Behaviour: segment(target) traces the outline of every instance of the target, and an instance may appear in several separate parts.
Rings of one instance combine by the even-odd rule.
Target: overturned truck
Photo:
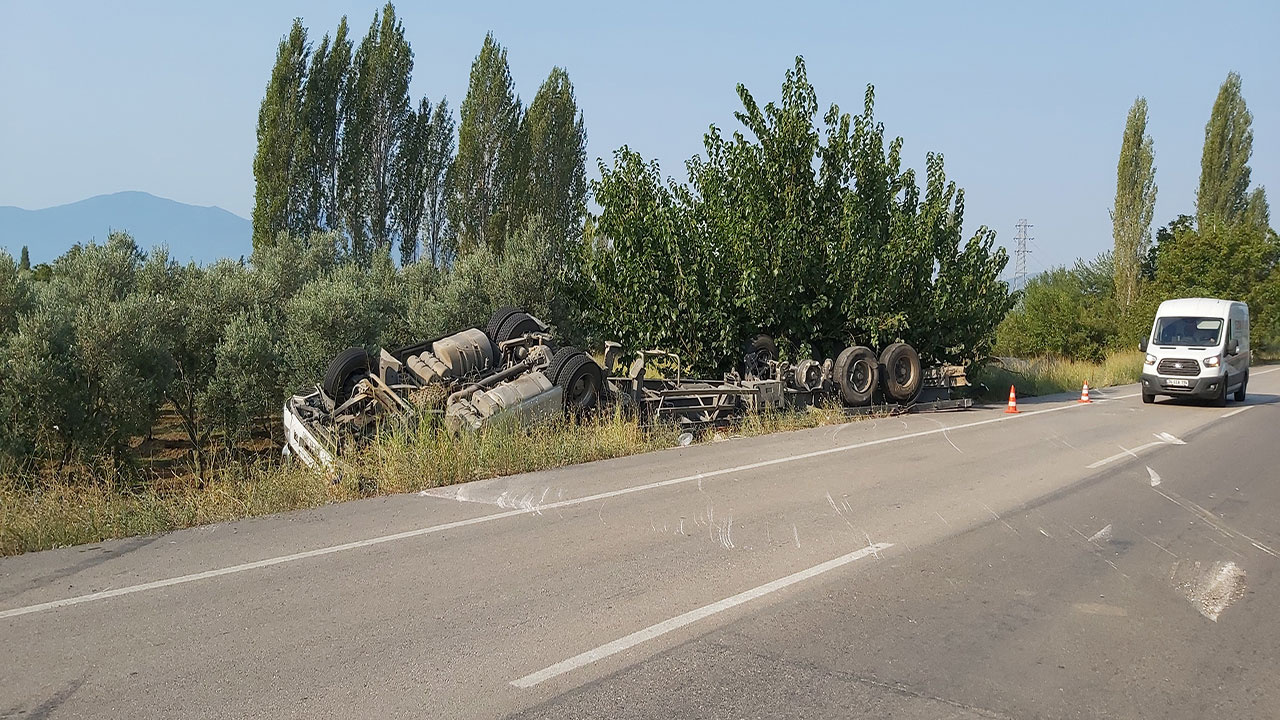
[[[287,399],[284,409],[285,453],[309,465],[330,466],[340,452],[367,440],[383,423],[434,420],[447,433],[475,432],[488,427],[536,424],[568,414],[581,416],[605,405],[615,405],[646,422],[670,422],[694,428],[726,422],[746,412],[838,402],[849,408],[869,408],[876,402],[895,410],[914,408],[925,387],[946,390],[964,383],[964,374],[937,368],[923,372],[917,352],[907,343],[893,343],[877,354],[863,345],[846,348],[835,359],[782,361],[772,338],[762,334],[746,342],[741,364],[718,380],[687,378],[678,355],[660,350],[642,350],[622,369],[620,344],[606,342],[601,365],[587,352],[558,343],[546,323],[518,308],[504,307],[495,312],[485,329],[469,328],[453,334],[371,355],[363,348],[348,348],[332,360],[317,387]],[[934,400],[929,409],[968,407],[967,401]],[[661,373],[649,372],[654,365],[663,368]]]

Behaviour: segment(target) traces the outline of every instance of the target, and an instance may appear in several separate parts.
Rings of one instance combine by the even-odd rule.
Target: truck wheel
[[[768,377],[769,369],[769,363],[778,359],[778,353],[775,341],[771,336],[764,334],[759,334],[744,344],[743,377],[750,379],[764,379]]]
[[[543,370],[544,374],[552,384],[557,384],[558,376],[561,370],[573,357],[582,352],[571,346],[566,346],[558,349],[553,355],[546,368]]]
[[[1248,378],[1248,373],[1246,372],[1240,386],[1234,394],[1234,400],[1237,402],[1244,402],[1246,399],[1246,393]]]
[[[502,325],[510,316],[520,312],[520,309],[512,306],[502,306],[495,311],[486,327],[485,332],[496,344],[498,333]]]
[[[321,387],[324,392],[337,406],[346,402],[353,394],[355,385],[370,369],[370,357],[363,347],[350,347],[338,354],[330,363],[324,375]]]
[[[566,410],[574,414],[583,414],[595,408],[600,396],[603,378],[603,372],[599,365],[585,352],[577,351],[566,359],[559,369],[555,383],[562,388]]]
[[[836,359],[833,370],[836,382],[842,399],[847,406],[866,405],[870,403],[876,386],[879,371],[874,353],[868,348],[861,346],[852,346],[842,351]]]
[[[1214,407],[1225,407],[1227,404],[1227,376],[1224,374],[1222,378],[1221,386],[1218,396],[1213,399],[1212,403]]]
[[[493,338],[494,342],[498,344],[522,337],[530,333],[541,332],[544,328],[539,321],[527,313],[519,311],[508,316],[502,323]]]
[[[898,342],[890,345],[883,350],[880,356],[880,362],[883,368],[882,382],[885,393],[890,399],[900,403],[908,403],[913,401],[919,393],[922,385],[922,372],[918,354],[909,344]]]
[[[1142,393],[1142,402],[1145,404],[1151,404],[1155,402],[1155,394]]]

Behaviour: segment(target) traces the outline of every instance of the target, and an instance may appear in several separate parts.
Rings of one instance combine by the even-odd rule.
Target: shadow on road
[[[113,543],[114,547],[105,548],[98,545],[82,548],[79,552],[88,554],[82,560],[66,567],[30,579],[25,583],[6,592],[0,592],[0,600],[6,600],[32,589],[41,587],[50,582],[69,576],[140,549],[157,541],[160,535],[129,538],[117,543]]]
[[[1280,395],[1260,393],[1248,393],[1244,402],[1239,402],[1229,399],[1225,409],[1239,408],[1257,405],[1274,404],[1280,402]],[[1168,405],[1197,406],[1201,407],[1210,406],[1212,401],[1203,400],[1195,398],[1158,396],[1155,404]]]

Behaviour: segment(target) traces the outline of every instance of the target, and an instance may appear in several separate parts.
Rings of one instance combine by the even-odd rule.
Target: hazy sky
[[[822,108],[833,102],[856,113],[867,83],[876,85],[877,113],[890,134],[905,137],[905,161],[920,168],[927,150],[945,153],[948,175],[967,190],[967,226],[990,225],[1008,243],[1021,216],[1034,223],[1033,271],[1101,251],[1111,245],[1109,210],[1114,194],[1116,159],[1127,109],[1138,94],[1149,99],[1160,191],[1155,224],[1192,210],[1204,128],[1216,91],[1229,69],[1240,71],[1256,131],[1252,178],[1280,198],[1280,3],[1039,3],[647,3],[400,3],[398,8],[415,55],[412,93],[436,101],[446,95],[455,112],[464,94],[470,65],[488,29],[506,46],[517,87],[526,103],[554,64],[567,68],[587,119],[589,170],[623,143],[660,162],[665,174],[683,177],[683,160],[699,151],[708,124],[737,129],[735,83],[744,82],[762,102],[774,98],[795,55],[804,55]],[[372,2],[69,2],[0,0],[0,204],[34,209],[133,188],[197,205],[217,205],[247,217],[252,209],[256,113],[280,38],[299,15],[317,42],[346,13],[358,42],[380,4]]]

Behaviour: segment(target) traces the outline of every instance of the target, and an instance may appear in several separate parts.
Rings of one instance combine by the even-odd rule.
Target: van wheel
[[[1142,402],[1145,404],[1151,404],[1155,402],[1155,394],[1142,393]]]
[[[1246,391],[1248,379],[1248,374],[1247,371],[1238,389],[1234,394],[1234,400],[1237,402],[1244,402],[1246,398]]]
[[[1218,395],[1213,401],[1213,406],[1221,408],[1227,406],[1227,377],[1223,375],[1220,391]]]

